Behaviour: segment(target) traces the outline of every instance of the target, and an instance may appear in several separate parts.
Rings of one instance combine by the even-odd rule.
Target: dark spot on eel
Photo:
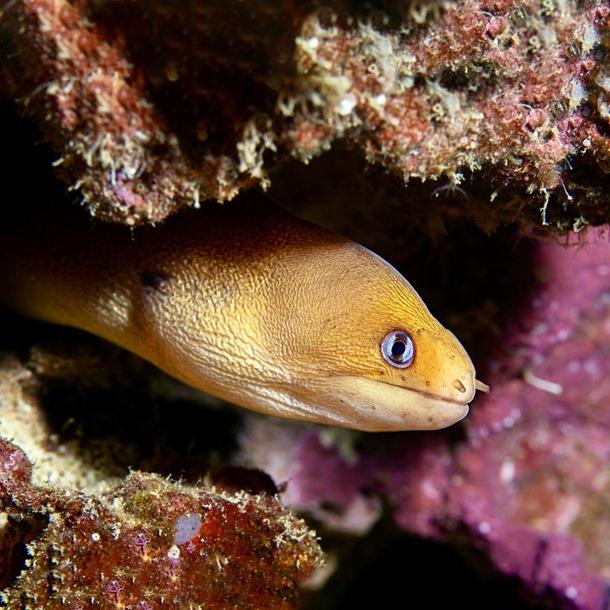
[[[149,288],[155,290],[159,290],[162,286],[168,279],[167,275],[153,271],[147,270],[141,272],[139,274],[142,285],[146,288]]]

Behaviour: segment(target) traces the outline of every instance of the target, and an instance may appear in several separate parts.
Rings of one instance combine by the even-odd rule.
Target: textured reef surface
[[[206,198],[231,199],[241,188],[267,182],[269,169],[288,157],[308,161],[341,140],[359,149],[369,162],[384,167],[404,181],[433,179],[455,186],[474,177],[497,221],[524,217],[567,228],[605,222],[609,201],[605,181],[609,166],[610,74],[606,63],[610,6],[602,0],[497,0],[354,3],[338,0],[320,6],[315,2],[206,3],[192,0],[174,4],[165,0],[15,0],[7,3],[1,25],[8,60],[3,62],[4,93],[38,118],[41,130],[57,151],[56,168],[97,215],[132,223],[157,220],[183,205],[197,205]]]
[[[226,493],[217,488],[196,487],[177,484],[157,475],[132,472],[123,483],[107,490],[102,496],[31,485],[31,464],[19,447],[0,438],[0,501],[5,517],[0,564],[3,588],[9,585],[1,594],[2,604],[14,609],[21,608],[128,608],[137,609],[202,607],[216,609],[236,607],[294,609],[297,582],[309,574],[322,557],[314,534],[298,519],[281,507],[277,498],[267,494]],[[25,549],[14,541],[26,542]]]
[[[465,422],[443,432],[370,435],[275,420],[220,404],[169,379],[125,352],[78,333],[0,315],[0,604],[12,608],[161,608],[165,607],[341,609],[424,597],[430,609],[463,603],[471,608],[605,610],[610,606],[610,250],[606,229],[610,200],[610,3],[604,0],[327,1],[283,2],[128,0],[11,0],[0,7],[0,115],[5,213],[37,204],[80,203],[102,219],[130,224],[156,223],[183,207],[204,205],[207,197],[228,201],[245,188],[261,186],[300,214],[353,237],[386,257],[414,283],[433,312],[463,340],[491,394],[477,397]],[[326,562],[312,532],[293,513],[301,514],[319,532]],[[32,180],[16,180],[26,168]]]

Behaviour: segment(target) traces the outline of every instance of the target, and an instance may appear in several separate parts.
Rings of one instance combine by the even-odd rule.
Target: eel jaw
[[[361,377],[343,376],[326,378],[316,389],[319,394],[318,407],[320,409],[318,421],[354,429],[373,432],[419,430],[433,430],[445,428],[463,419],[469,413],[469,403],[474,396],[470,396],[463,402],[453,401],[415,390]]]

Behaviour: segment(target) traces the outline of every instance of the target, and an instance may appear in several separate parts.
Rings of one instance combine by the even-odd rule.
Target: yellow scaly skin
[[[84,214],[53,215],[0,237],[0,280],[2,300],[17,311],[34,318],[87,330],[134,352],[185,383],[233,403],[270,415],[371,431],[441,429],[464,418],[476,389],[487,390],[476,378],[473,364],[458,340],[435,319],[409,283],[385,261],[357,243],[296,218],[255,192],[227,205],[205,204],[201,208],[174,215],[158,227],[130,230],[121,226],[93,224]],[[393,331],[407,332],[415,347],[411,365],[401,369],[383,357],[381,343]]]

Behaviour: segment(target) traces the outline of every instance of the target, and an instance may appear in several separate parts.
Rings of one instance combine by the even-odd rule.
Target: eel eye
[[[399,368],[405,368],[411,365],[413,361],[415,353],[414,345],[412,339],[406,332],[400,331],[392,331],[386,335],[381,344],[381,351],[384,358],[390,365]]]

